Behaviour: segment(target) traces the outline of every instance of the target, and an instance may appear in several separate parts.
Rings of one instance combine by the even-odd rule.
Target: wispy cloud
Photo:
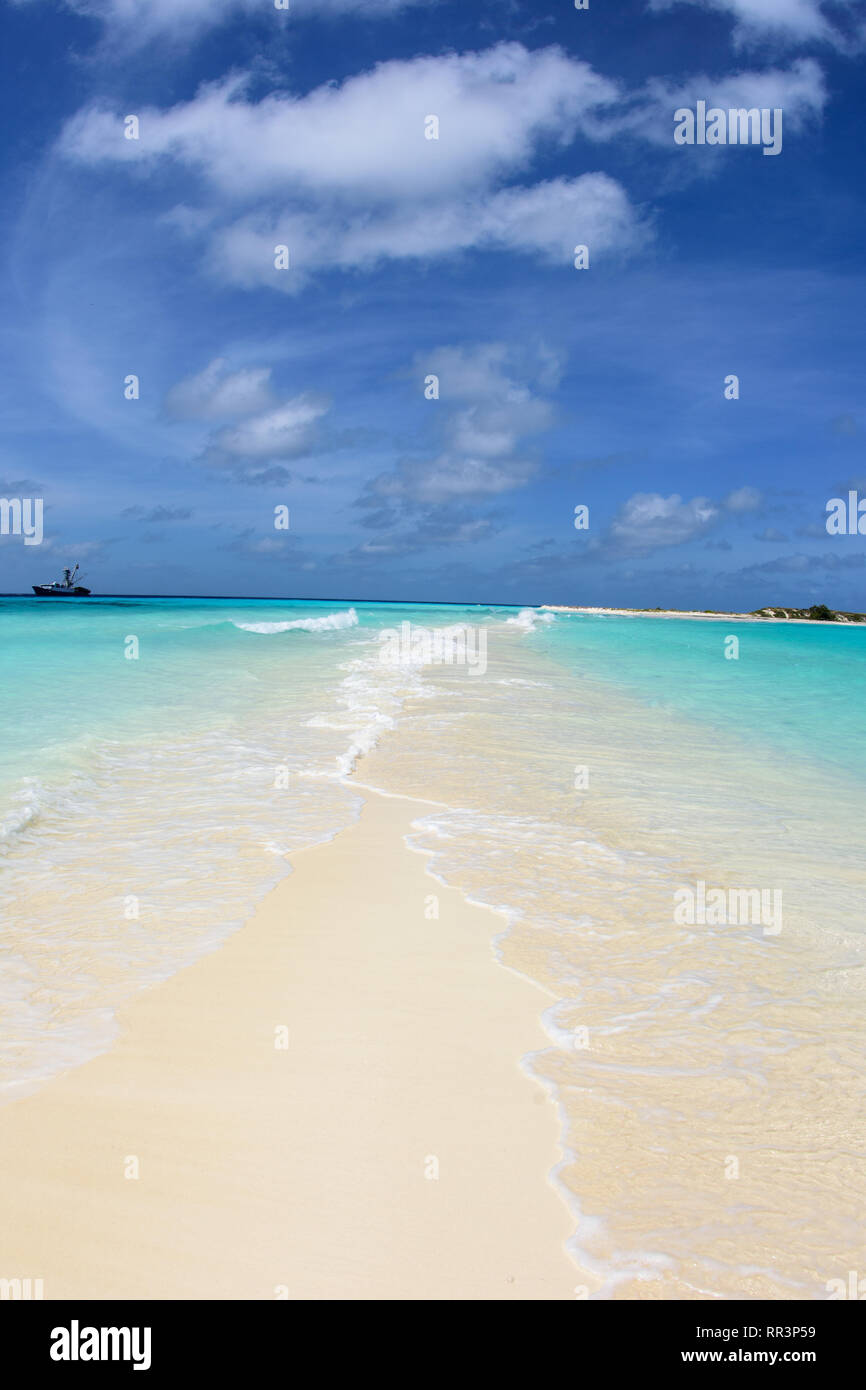
[[[826,82],[822,68],[813,57],[796,59],[790,66],[738,71],[717,77],[699,73],[677,80],[653,78],[623,101],[619,112],[602,112],[592,126],[599,139],[628,134],[666,148],[672,144],[673,114],[679,107],[692,107],[699,98],[709,106],[725,109],[782,108],[786,134],[800,132],[820,118],[828,99]],[[725,158],[729,147],[704,147],[719,158]]]
[[[231,370],[225,357],[212,360],[205,368],[175,384],[167,393],[165,407],[168,416],[181,420],[206,422],[226,421],[220,428],[210,433],[202,448],[201,461],[211,468],[230,470],[239,481],[267,483],[286,480],[291,475],[281,464],[311,454],[320,442],[317,426],[330,410],[331,402],[323,393],[304,392],[282,401],[271,386],[271,366],[252,366]]]
[[[364,510],[366,527],[391,533],[366,547],[416,549],[435,543],[460,544],[491,535],[490,519],[465,512],[466,503],[481,503],[526,486],[540,467],[528,446],[532,439],[552,426],[555,416],[552,404],[516,374],[512,361],[518,354],[502,342],[462,347],[441,347],[416,359],[417,376],[436,375],[444,398],[428,404],[431,411],[443,414],[437,425],[445,447],[433,456],[401,459],[393,469],[372,477],[355,504]],[[557,371],[549,353],[542,348],[533,354],[522,354],[522,367],[534,384],[539,378],[548,384]]]
[[[796,44],[817,41],[845,47],[858,27],[862,28],[862,17],[858,18],[855,13],[859,0],[784,0],[650,0],[649,10],[661,11],[686,4],[730,15],[735,22],[734,43],[744,45],[775,40],[779,43]]]
[[[288,21],[289,13],[284,9],[277,9],[271,0],[178,0],[60,0],[70,11],[102,23],[109,42],[123,49],[138,48],[157,39],[179,42],[187,42],[238,17],[268,19],[272,22]],[[385,18],[420,4],[435,4],[437,0],[290,0],[291,21],[315,18],[332,18],[343,15],[369,19]],[[11,0],[17,5],[47,5],[47,0]]]
[[[149,524],[161,524],[171,522],[190,520],[194,514],[190,508],[171,508],[160,504],[149,509],[138,505],[129,507],[122,511],[121,516]]]
[[[217,358],[201,371],[176,384],[166,395],[166,409],[169,414],[182,419],[205,420],[217,420],[266,410],[276,403],[270,385],[271,367],[254,367],[230,371],[225,358]]]

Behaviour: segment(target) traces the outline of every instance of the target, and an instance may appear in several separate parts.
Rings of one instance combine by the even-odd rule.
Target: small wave
[[[19,790],[15,796],[13,804],[5,816],[0,821],[0,845],[22,831],[39,816],[42,804],[42,788],[34,778],[24,778]]]
[[[534,631],[537,623],[548,624],[555,620],[555,615],[549,612],[545,612],[535,609],[528,608],[520,611],[518,615],[506,619],[506,624],[515,626],[528,633]]]
[[[272,634],[297,629],[311,632],[344,629],[356,626],[359,622],[355,608],[350,609],[314,618],[306,618],[280,622],[245,623],[231,620],[234,627],[247,631],[262,634]]]
[[[350,735],[349,744],[329,768],[307,769],[305,776],[345,779],[353,774],[359,761],[374,750],[383,734],[396,728],[398,719],[408,699],[427,699],[437,693],[422,681],[418,664],[382,662],[380,644],[369,637],[364,643],[366,654],[350,660],[339,668],[347,673],[335,693],[337,709],[318,712],[305,722],[307,727],[342,730]]]
[[[496,685],[507,686],[541,688],[549,689],[553,688],[549,683],[517,678],[504,678],[496,681]]]

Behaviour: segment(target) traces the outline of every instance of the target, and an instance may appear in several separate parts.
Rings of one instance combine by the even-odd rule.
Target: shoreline
[[[602,616],[644,617],[658,619],[678,619],[752,622],[764,624],[774,623],[799,624],[810,626],[857,627],[862,625],[843,615],[835,619],[819,619],[763,615],[758,613],[714,612],[699,610],[665,610],[538,604],[538,610],[559,613],[578,613]]]
[[[218,949],[138,996],[119,1011],[119,1037],[111,1049],[4,1107],[0,1159],[6,1178],[0,1203],[3,1278],[42,1278],[46,1299],[572,1299],[577,1282],[595,1286],[565,1252],[575,1222],[552,1177],[562,1156],[555,1103],[521,1068],[522,1057],[549,1044],[541,1023],[543,990],[496,961],[490,909],[471,904],[429,872],[426,857],[408,846],[413,806],[364,787],[361,817],[330,841],[293,854],[292,871]],[[431,895],[438,900],[439,919],[429,919]]]

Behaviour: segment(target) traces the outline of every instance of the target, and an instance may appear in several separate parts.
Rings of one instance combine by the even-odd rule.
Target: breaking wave
[[[242,630],[262,634],[274,634],[296,629],[313,632],[344,629],[357,626],[358,619],[355,607],[319,617],[307,618],[278,622],[245,623],[232,620],[233,626]]]

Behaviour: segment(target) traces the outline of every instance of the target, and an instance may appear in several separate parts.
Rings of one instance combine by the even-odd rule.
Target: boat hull
[[[42,597],[83,597],[90,596],[91,592],[90,590],[81,586],[77,586],[70,588],[55,587],[48,585],[33,585],[34,595]]]

